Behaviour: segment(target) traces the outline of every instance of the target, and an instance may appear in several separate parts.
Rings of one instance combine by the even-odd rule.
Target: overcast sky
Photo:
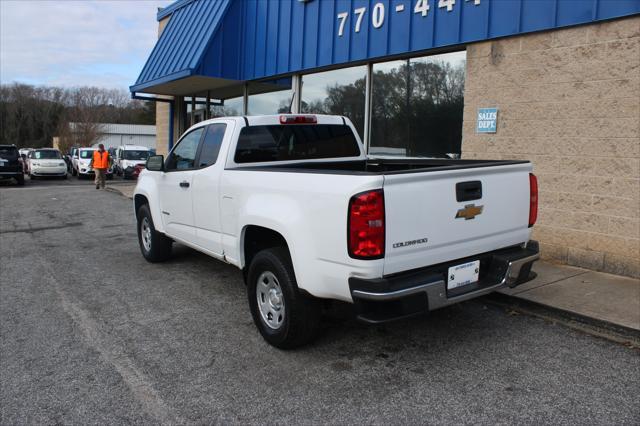
[[[40,85],[80,86],[85,85],[126,89],[135,82],[157,38],[156,8],[171,4],[174,0],[47,0],[43,1],[27,0],[0,0],[0,80],[2,84],[18,82]]]

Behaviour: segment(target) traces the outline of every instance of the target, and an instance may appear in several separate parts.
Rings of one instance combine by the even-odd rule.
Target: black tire
[[[35,176],[31,174],[29,176],[31,181],[32,180],[36,180],[36,176]]]
[[[165,261],[171,256],[172,246],[172,240],[156,230],[153,221],[148,205],[144,204],[138,209],[137,216],[137,231],[139,244],[142,255],[148,261],[153,263]],[[145,247],[145,243],[143,240],[143,224],[145,219],[150,230],[149,241],[149,248]]]
[[[107,175],[106,178],[108,180],[113,180],[113,174],[109,174],[111,175]]]
[[[247,288],[249,305],[254,322],[265,340],[270,344],[281,349],[291,349],[307,344],[315,338],[319,328],[321,312],[319,301],[303,294],[299,291],[289,253],[285,247],[277,247],[259,251],[251,262],[247,276]],[[267,324],[261,313],[258,301],[258,281],[265,273],[272,273],[276,278],[282,293],[284,317],[276,329]]]
[[[25,184],[24,174],[20,174],[16,176],[17,185],[22,186]]]
[[[71,170],[71,172],[72,176],[76,176],[76,171],[73,167]]]

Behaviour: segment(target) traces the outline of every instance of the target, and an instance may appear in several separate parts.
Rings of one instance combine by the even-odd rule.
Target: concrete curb
[[[591,317],[567,310],[505,294],[495,292],[485,297],[485,301],[504,308],[509,308],[527,315],[535,316],[546,320],[557,321],[572,328],[610,340],[633,347],[640,348],[640,330],[613,323],[605,320]]]
[[[115,193],[127,198],[131,199],[134,198],[130,195],[125,193],[121,190],[115,187],[105,187],[105,190],[111,192]]]

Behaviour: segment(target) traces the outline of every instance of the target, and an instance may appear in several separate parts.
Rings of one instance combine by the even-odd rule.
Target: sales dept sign
[[[498,108],[479,108],[477,118],[477,133],[496,133],[497,125]]]

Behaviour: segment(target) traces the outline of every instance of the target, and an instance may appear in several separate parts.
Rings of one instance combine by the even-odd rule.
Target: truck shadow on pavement
[[[350,362],[365,358],[385,363],[393,362],[394,358],[404,351],[448,351],[454,343],[463,347],[471,347],[484,346],[483,340],[496,342],[500,328],[494,330],[492,322],[487,319],[497,316],[509,318],[502,309],[483,303],[480,299],[451,306],[425,314],[382,324],[366,324],[358,322],[350,304],[338,302],[328,302],[323,317],[322,327],[317,339],[309,345],[295,350],[300,353],[313,352],[328,347],[337,348],[335,361],[337,369],[345,369]],[[221,262],[186,246],[175,244],[170,264],[187,270],[198,271],[198,276],[209,276],[215,279],[199,279],[202,294],[212,298],[219,297],[221,292],[235,299],[235,303],[243,306],[242,311],[251,327],[254,327],[248,307],[246,289],[241,272],[236,267]],[[259,338],[259,332],[254,328],[252,332]],[[375,346],[375,351],[368,350],[367,346]],[[267,345],[270,350],[278,350]]]

